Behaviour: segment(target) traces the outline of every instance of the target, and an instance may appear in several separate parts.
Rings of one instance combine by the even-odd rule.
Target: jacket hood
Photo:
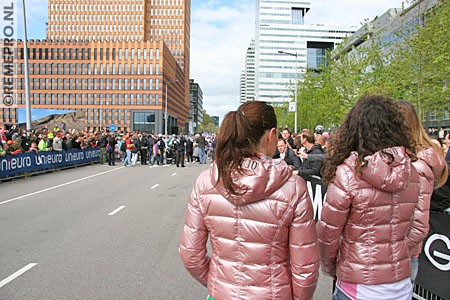
[[[407,187],[411,173],[412,164],[410,158],[407,154],[405,148],[400,146],[398,147],[386,148],[370,156],[367,156],[363,159],[367,162],[367,166],[361,167],[361,174],[360,178],[367,182],[376,188],[386,192],[390,192],[390,193],[402,191]],[[353,152],[351,156],[346,160],[346,164],[350,165],[353,169],[356,165],[357,153]]]
[[[440,156],[434,149],[430,147],[431,148],[426,148],[422,150],[418,153],[418,158],[422,160],[429,166],[433,173],[434,177],[435,178],[436,178],[440,177],[446,166],[446,163],[444,159],[440,157]]]
[[[244,159],[241,165],[244,171],[243,175],[237,173],[233,175],[234,182],[237,186],[241,187],[241,191],[247,191],[242,195],[230,195],[220,182],[216,187],[219,193],[223,195],[226,199],[235,205],[244,205],[266,199],[282,186],[283,186],[292,175],[292,169],[288,166],[284,160],[278,159],[274,159],[262,157]],[[216,163],[214,163],[211,169],[211,175],[212,184],[215,185],[218,177],[218,171]]]

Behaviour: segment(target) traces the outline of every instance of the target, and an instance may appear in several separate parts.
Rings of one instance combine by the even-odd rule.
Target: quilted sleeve
[[[189,199],[185,219],[185,223],[182,234],[179,250],[181,258],[185,267],[193,277],[205,286],[207,285],[207,281],[210,259],[207,253],[206,245],[209,234],[205,225],[204,219],[200,209],[197,194],[194,187]]]
[[[294,299],[299,299],[303,300],[312,299],[316,286],[318,278],[319,258],[319,254],[312,204],[304,182],[299,177],[297,187],[300,192],[300,199],[297,203],[294,213],[294,217],[290,227],[289,240],[289,246],[291,263],[292,279],[292,284]]]
[[[419,255],[421,251],[420,244],[427,235],[429,230],[429,217],[430,201],[433,190],[433,185],[434,177],[431,169],[422,161],[420,159],[413,164],[419,174],[419,191],[418,200],[415,207],[413,223],[410,231],[407,237],[410,255],[414,257]]]
[[[328,275],[332,276],[336,276],[336,262],[339,250],[339,241],[347,219],[350,209],[352,198],[350,193],[349,178],[345,172],[341,170],[341,172],[337,172],[336,177],[334,182],[329,184],[326,199],[322,210],[320,219],[317,225],[317,231],[323,272]]]

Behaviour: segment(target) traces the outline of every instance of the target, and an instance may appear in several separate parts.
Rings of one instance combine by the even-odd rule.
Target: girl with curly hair
[[[409,131],[404,122],[404,118],[391,99],[382,96],[366,95],[361,98],[351,110],[330,143],[330,156],[326,159],[323,171],[323,180],[329,184],[326,200],[317,226],[323,271],[330,276],[337,277],[333,299],[383,299],[410,300],[412,295],[411,269],[408,247],[408,238],[419,194],[419,176],[412,163],[416,158]]]

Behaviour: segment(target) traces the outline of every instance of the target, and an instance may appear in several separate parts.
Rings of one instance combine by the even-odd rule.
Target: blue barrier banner
[[[6,178],[22,174],[52,169],[57,169],[66,167],[76,165],[99,161],[100,153],[100,149],[85,149],[83,150],[53,151],[41,151],[36,154],[35,152],[22,153],[15,155],[9,155],[0,158],[0,178]]]

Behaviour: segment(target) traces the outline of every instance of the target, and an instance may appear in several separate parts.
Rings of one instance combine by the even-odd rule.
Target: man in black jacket
[[[301,133],[298,140],[296,137],[296,145],[304,147],[303,151],[307,154],[322,154],[324,153],[321,146],[319,144],[315,144],[315,140],[314,133],[308,129],[304,129]],[[320,169],[321,169],[322,159],[314,160],[303,159],[301,167],[299,168],[298,175],[302,177],[305,181],[310,181],[312,177],[316,179],[320,179],[321,177]]]
[[[107,157],[108,165],[113,166],[115,165],[115,153],[116,143],[117,145],[116,139],[114,133],[111,132],[106,138],[107,144],[106,150],[107,152]]]
[[[301,164],[300,158],[296,155],[292,149],[287,146],[287,142],[283,139],[281,137],[278,141],[277,146],[277,150],[274,156],[274,158],[283,158],[287,164],[293,166],[296,171],[300,168]]]
[[[181,163],[181,167],[185,167],[184,158],[185,149],[186,145],[186,140],[182,134],[176,141],[177,144],[176,149],[176,163],[177,167],[180,167],[180,163]]]
[[[191,138],[189,136],[186,142],[186,150],[187,162],[193,162],[193,142]]]
[[[281,133],[282,138],[285,140],[289,148],[294,149],[296,149],[293,138],[292,138],[290,130],[287,128],[283,128],[282,132]]]
[[[140,157],[141,165],[147,165],[147,158],[148,154],[149,142],[148,137],[146,133],[142,133],[144,134],[139,134],[140,148]]]

